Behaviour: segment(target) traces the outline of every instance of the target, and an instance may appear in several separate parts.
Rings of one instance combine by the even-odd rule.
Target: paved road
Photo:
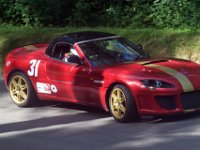
[[[48,104],[35,108],[18,108],[12,103],[3,84],[2,78],[0,78],[0,150],[80,150],[113,150],[111,149],[119,150],[124,149],[129,150],[144,150],[148,149],[149,150],[170,150],[174,149],[179,150],[197,150],[200,146],[200,114],[193,114],[175,117],[171,117],[163,119],[146,119],[133,123],[123,124],[115,122],[109,114],[89,108],[75,105],[54,103]]]

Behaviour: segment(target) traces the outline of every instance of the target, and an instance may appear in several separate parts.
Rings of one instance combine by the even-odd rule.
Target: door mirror
[[[69,61],[67,62],[74,63],[80,65],[84,64],[83,63],[81,59],[77,56],[76,55],[73,55],[69,56],[67,60]]]
[[[137,45],[137,46],[139,49],[143,51],[144,50],[142,45],[140,44]]]

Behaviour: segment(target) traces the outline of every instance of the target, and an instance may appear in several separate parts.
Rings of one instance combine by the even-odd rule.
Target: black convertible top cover
[[[86,31],[82,31],[84,32],[79,32],[69,33],[62,36],[60,37],[64,39],[63,40],[69,43],[74,45],[74,44],[78,42],[90,40],[98,38],[102,38],[106,37],[117,36],[114,34],[102,32]]]

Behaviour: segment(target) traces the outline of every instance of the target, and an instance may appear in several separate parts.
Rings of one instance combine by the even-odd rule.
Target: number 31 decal
[[[38,75],[38,71],[39,65],[41,61],[42,60],[38,60],[34,59],[32,61],[31,59],[29,63],[31,64],[30,69],[29,71],[28,69],[28,74],[29,76],[33,76],[37,77]]]

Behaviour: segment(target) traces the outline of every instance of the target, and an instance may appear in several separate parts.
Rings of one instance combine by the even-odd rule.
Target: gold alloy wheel
[[[111,110],[114,116],[118,119],[124,118],[122,117],[125,115],[126,109],[126,98],[124,92],[119,88],[115,88],[112,92],[110,98],[110,104]]]
[[[10,88],[9,86],[10,94],[12,98],[15,103],[20,104],[24,103],[27,99],[28,95],[28,86],[26,81],[22,76],[18,75],[14,76],[10,82]]]

